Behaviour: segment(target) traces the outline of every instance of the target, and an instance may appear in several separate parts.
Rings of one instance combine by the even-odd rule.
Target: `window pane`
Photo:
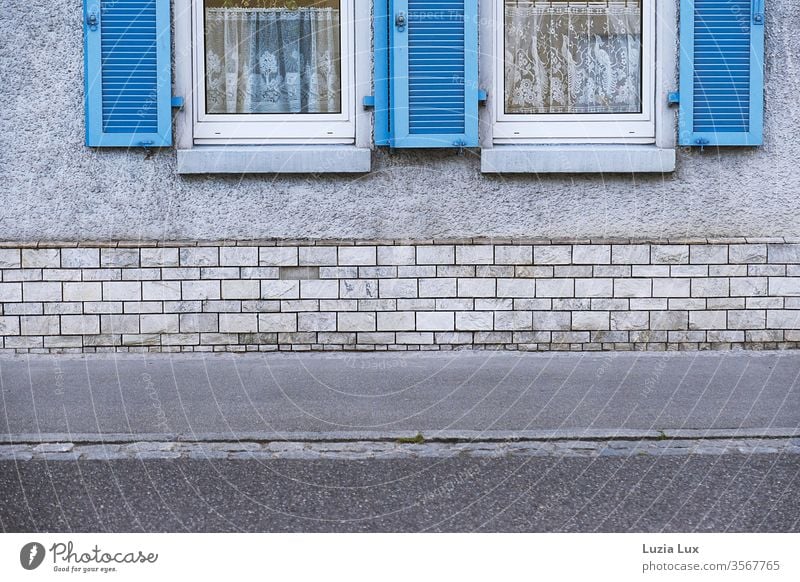
[[[505,0],[505,111],[510,114],[619,113],[641,113],[642,75],[641,57],[642,35],[642,0],[575,1],[557,0]]]
[[[205,0],[205,28],[206,108],[208,114],[256,114],[341,113],[340,0]]]

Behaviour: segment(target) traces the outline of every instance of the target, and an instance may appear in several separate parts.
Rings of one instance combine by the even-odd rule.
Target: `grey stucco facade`
[[[796,170],[800,152],[800,32],[800,5],[788,0],[768,2],[764,147],[697,151],[679,150],[676,172],[663,175],[561,175],[488,176],[480,174],[479,151],[373,152],[372,173],[356,176],[179,176],[176,172],[176,151],[171,148],[148,155],[139,150],[94,150],[84,147],[81,0],[54,3],[35,0],[26,3],[4,2],[0,29],[6,48],[0,58],[3,132],[0,159],[2,174],[0,226],[3,240],[185,240],[308,239],[418,239],[478,237],[539,237],[552,239],[614,237],[655,239],[726,236],[800,236],[800,173]]]

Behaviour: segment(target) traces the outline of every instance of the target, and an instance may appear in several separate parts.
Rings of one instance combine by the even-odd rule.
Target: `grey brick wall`
[[[56,243],[0,244],[0,348],[7,352],[363,350],[441,350],[463,348],[546,350],[618,350],[771,349],[800,347],[800,238],[668,241],[569,241],[529,240],[245,242],[241,243]]]

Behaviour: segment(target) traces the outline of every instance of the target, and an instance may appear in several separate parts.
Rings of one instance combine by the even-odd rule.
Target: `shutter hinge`
[[[364,96],[362,104],[364,109],[374,108],[375,106],[375,96],[373,95],[366,95],[368,96]]]
[[[708,139],[704,138],[697,138],[694,142],[696,146],[700,147],[700,151],[703,152],[704,151],[704,147],[710,143]]]
[[[753,5],[753,13],[752,18],[753,24],[760,25],[764,25],[764,0],[754,0]]]
[[[680,92],[676,91],[674,92],[669,92],[668,95],[668,104],[671,105],[675,105],[680,103]]]
[[[465,148],[467,144],[465,140],[460,138],[455,140],[454,139],[453,146],[458,148],[458,155],[463,155],[464,153],[464,148]]]
[[[86,22],[88,26],[91,31],[95,31],[98,29],[99,21],[99,15],[97,7],[95,5],[86,16]]]
[[[488,94],[487,90],[483,89],[479,89],[478,92],[478,103],[481,105],[485,105],[488,99]]]
[[[184,97],[180,96],[173,96],[171,99],[171,107],[177,109],[181,110],[184,108],[185,102]]]

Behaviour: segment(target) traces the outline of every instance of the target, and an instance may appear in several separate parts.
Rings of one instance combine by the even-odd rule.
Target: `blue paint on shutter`
[[[681,0],[680,39],[681,43],[680,82],[679,144],[687,146],[759,146],[763,139],[764,4],[764,0]]]
[[[378,0],[376,7],[375,45],[376,55],[376,144],[405,148],[472,147],[478,146],[478,13],[477,0],[389,0],[384,6],[384,0]]]
[[[97,147],[155,147],[170,146],[172,142],[171,93],[170,0],[84,0],[84,63],[86,107],[86,145]]]

